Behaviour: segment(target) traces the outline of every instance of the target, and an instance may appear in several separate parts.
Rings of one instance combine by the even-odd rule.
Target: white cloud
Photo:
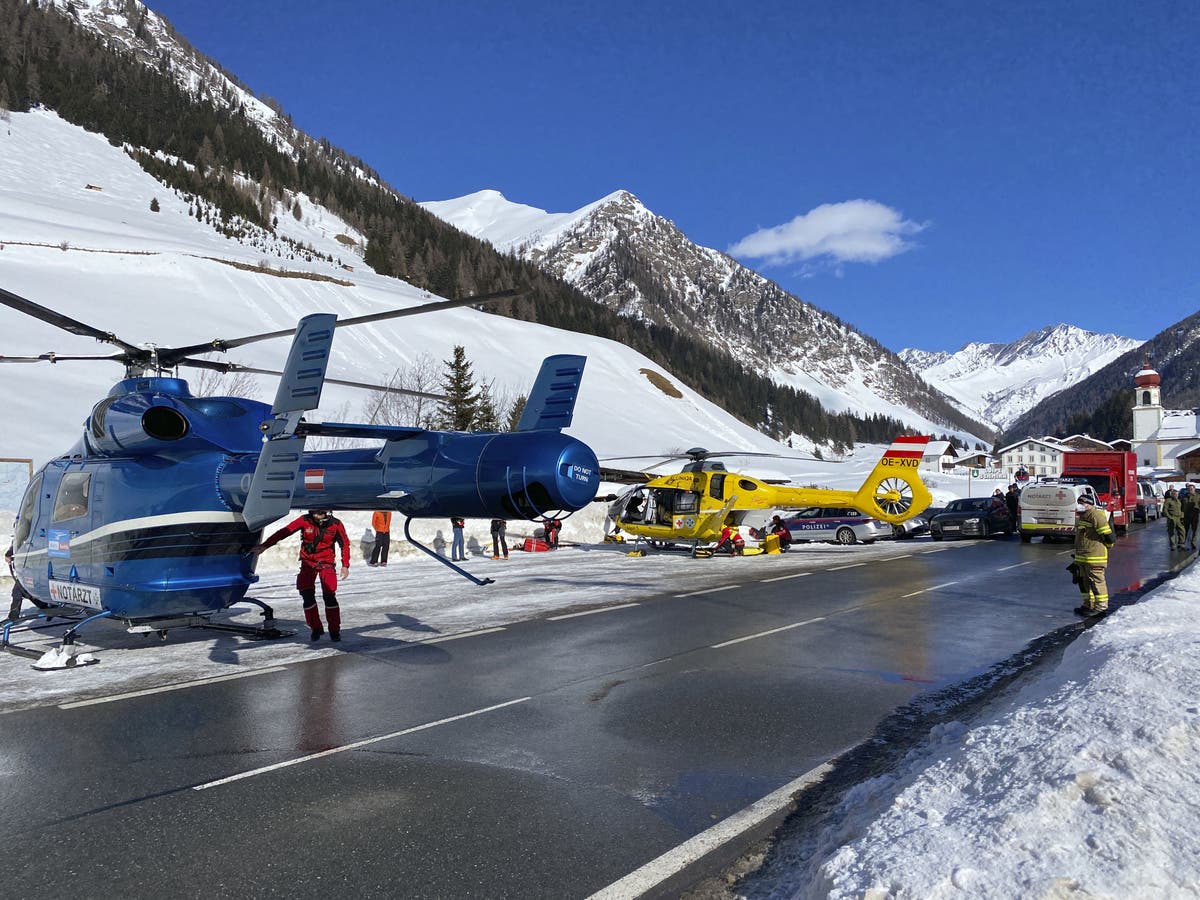
[[[832,204],[823,204],[782,225],[758,230],[730,246],[729,253],[733,256],[764,260],[767,265],[774,266],[816,260],[836,265],[847,262],[878,262],[911,249],[915,245],[908,239],[928,226],[904,218],[900,212],[873,200],[858,199]]]

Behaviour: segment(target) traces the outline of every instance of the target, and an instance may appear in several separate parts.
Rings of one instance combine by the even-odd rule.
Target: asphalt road
[[[584,898],[872,735],[878,723],[918,695],[970,680],[1044,635],[1073,623],[1078,596],[1065,571],[1070,545],[1011,540],[898,543],[868,562],[842,556],[832,568],[723,569],[713,564],[711,586],[675,593],[667,583],[658,597],[559,618],[548,617],[441,643],[324,658],[240,679],[104,702],[19,711],[0,717],[0,832],[8,849],[4,893],[25,898],[92,896],[323,896],[338,888],[362,897]],[[1159,529],[1134,528],[1114,552],[1108,580],[1116,603],[1130,601],[1181,560],[1169,554]]]

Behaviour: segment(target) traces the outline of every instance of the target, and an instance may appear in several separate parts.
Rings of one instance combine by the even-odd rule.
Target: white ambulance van
[[[1053,481],[1029,483],[1022,491],[1019,498],[1020,537],[1023,543],[1028,543],[1036,536],[1042,537],[1044,541],[1059,538],[1073,540],[1076,520],[1076,505],[1083,494],[1090,495],[1097,508],[1104,509],[1097,499],[1094,488],[1090,484]]]

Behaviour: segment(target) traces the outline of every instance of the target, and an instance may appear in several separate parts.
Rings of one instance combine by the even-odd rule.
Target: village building
[[[1025,472],[1033,481],[1040,477],[1056,477],[1062,472],[1062,455],[1072,449],[1053,437],[1036,438],[1028,437],[999,449],[995,453],[1009,480],[1015,480],[1018,473]]]
[[[936,472],[948,472],[954,467],[957,456],[956,451],[952,444],[948,441],[938,440],[940,441],[929,441],[923,452],[920,468]]]
[[[1132,450],[1136,455],[1140,473],[1162,477],[1181,476],[1194,479],[1200,466],[1197,456],[1200,449],[1200,431],[1195,410],[1166,410],[1162,404],[1161,393],[1161,377],[1147,361],[1135,376]]]

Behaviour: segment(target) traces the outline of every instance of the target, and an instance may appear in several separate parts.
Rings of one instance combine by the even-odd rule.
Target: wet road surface
[[[971,679],[1046,634],[1074,623],[1078,595],[1065,572],[1070,546],[1009,540],[897,543],[867,562],[844,556],[826,568],[713,570],[711,585],[595,612],[541,619],[453,641],[319,659],[251,677],[111,702],[25,710],[0,717],[0,771],[6,802],[0,808],[0,835],[20,851],[7,866],[6,893],[27,898],[71,896],[317,896],[339,888],[361,896],[570,898],[589,895],[872,735],[879,722],[915,697]],[[1115,603],[1129,602],[1181,560],[1169,554],[1158,529],[1134,528],[1113,553],[1108,582]]]

